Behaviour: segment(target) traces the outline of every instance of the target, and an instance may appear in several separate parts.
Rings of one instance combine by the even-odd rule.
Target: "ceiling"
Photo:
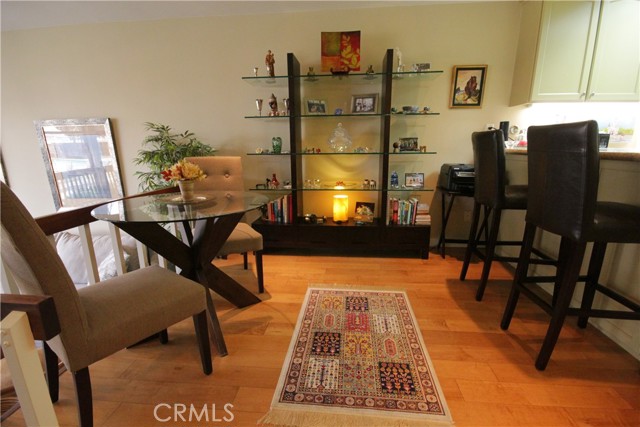
[[[441,3],[446,1],[399,1],[374,1],[368,0],[346,1],[226,1],[211,0],[189,1],[141,0],[140,1],[100,0],[70,1],[13,1],[1,0],[1,31],[111,22],[140,21],[209,16],[250,15],[344,9],[399,6]]]

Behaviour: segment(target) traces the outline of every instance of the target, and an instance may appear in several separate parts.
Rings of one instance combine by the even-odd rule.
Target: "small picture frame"
[[[417,63],[412,65],[412,71],[417,72],[426,72],[430,70],[431,66],[431,64],[429,63]]]
[[[472,65],[468,66],[454,66],[453,71],[450,108],[480,108],[482,104],[487,71],[487,65]]]
[[[305,101],[306,113],[310,115],[326,115],[327,111],[326,100],[310,99],[306,99]]]
[[[357,201],[355,205],[355,215],[354,219],[355,219],[357,223],[369,223],[373,222],[374,215],[375,209],[375,203],[369,202],[363,202]]]
[[[424,188],[424,173],[405,173],[405,187],[410,188]]]
[[[404,138],[399,138],[399,151],[402,152],[419,152],[418,139],[417,137],[406,137]]]
[[[378,94],[374,93],[375,94],[361,94],[352,96],[351,105],[351,114],[374,114],[377,112]]]

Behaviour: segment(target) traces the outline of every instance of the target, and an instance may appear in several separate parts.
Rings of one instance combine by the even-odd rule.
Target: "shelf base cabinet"
[[[304,223],[301,218],[296,224],[284,224],[268,222],[260,219],[253,223],[253,228],[263,235],[264,248],[267,252],[271,249],[327,249],[360,251],[364,252],[377,251],[388,253],[397,252],[417,252],[422,259],[429,259],[430,226],[400,226],[372,224],[357,225],[351,218],[348,223],[336,224],[329,219],[325,224],[314,224]]]

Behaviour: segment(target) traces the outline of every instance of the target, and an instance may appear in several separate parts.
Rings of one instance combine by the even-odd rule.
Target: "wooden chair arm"
[[[27,315],[33,335],[35,340],[48,340],[54,337],[60,333],[60,326],[57,315],[53,298],[49,296],[6,294],[0,295],[0,312],[2,320],[12,311],[24,311]]]

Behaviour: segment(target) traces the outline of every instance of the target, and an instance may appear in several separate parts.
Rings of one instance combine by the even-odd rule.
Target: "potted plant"
[[[162,173],[186,157],[209,156],[215,152],[214,148],[199,141],[192,132],[186,131],[180,134],[173,133],[170,126],[148,122],[144,125],[153,134],[146,136],[142,144],[143,148],[138,151],[138,155],[134,160],[134,164],[146,166],[149,170],[134,172],[140,181],[139,186],[140,190],[144,192],[168,187],[174,184],[170,181],[163,180]]]

